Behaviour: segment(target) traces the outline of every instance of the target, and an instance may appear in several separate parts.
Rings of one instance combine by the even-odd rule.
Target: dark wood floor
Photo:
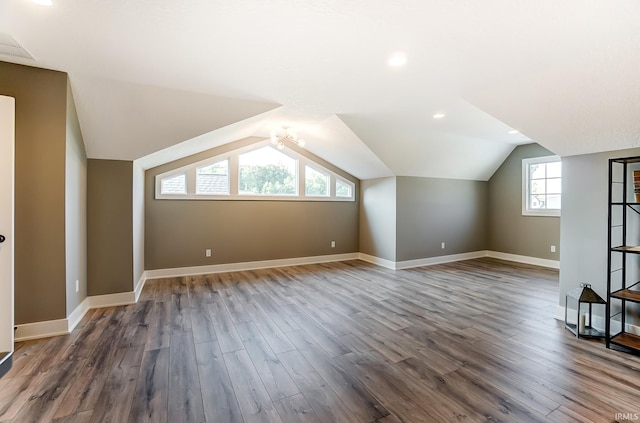
[[[556,271],[487,259],[476,260],[394,272],[358,261],[148,281],[139,304],[91,311],[71,335],[17,344],[13,368],[0,382],[0,421],[27,422],[271,422],[498,422],[611,422],[640,413],[640,357],[605,349],[602,343],[575,339],[553,317],[558,300],[558,276]]]

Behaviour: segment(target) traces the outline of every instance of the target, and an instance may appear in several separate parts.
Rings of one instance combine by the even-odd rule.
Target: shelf
[[[640,336],[629,333],[624,332],[611,338],[610,342],[614,344],[633,349],[640,350]]]
[[[627,289],[623,289],[611,293],[611,297],[619,299],[627,300],[636,302],[640,302],[640,291],[636,291]]]
[[[608,159],[608,229],[607,300],[605,316],[607,320],[606,329],[606,344],[607,348],[617,347],[631,353],[640,353],[640,334],[625,332],[626,326],[626,316],[633,314],[633,306],[640,303],[640,281],[630,284],[628,276],[635,275],[639,268],[638,260],[633,259],[629,254],[640,255],[640,245],[612,245],[613,242],[634,243],[636,239],[625,236],[635,234],[640,220],[640,165],[640,156]],[[615,327],[622,326],[622,331],[616,334],[612,333],[611,329],[612,323],[616,323]],[[622,238],[618,239],[621,232]]]
[[[640,156],[638,156],[634,157],[622,158],[610,159],[611,162],[620,163],[640,163]]]
[[[623,252],[638,254],[640,254],[640,246],[620,246],[616,247],[612,247],[611,249],[612,251]]]

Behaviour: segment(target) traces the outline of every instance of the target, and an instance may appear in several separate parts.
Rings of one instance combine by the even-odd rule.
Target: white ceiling
[[[534,141],[563,156],[640,146],[640,3],[634,0],[607,2],[599,0],[482,0],[233,0],[54,0],[53,7],[41,7],[28,0],[0,0],[0,31],[18,41],[36,60],[0,56],[3,60],[65,71],[69,73],[89,157],[131,160],[145,158],[147,165],[248,136],[267,136],[271,127],[289,123],[299,129],[311,151],[362,179],[394,175],[487,180],[516,144]],[[389,68],[385,62],[396,50],[405,52],[409,61],[403,68]],[[433,120],[435,112],[446,112],[446,118]],[[523,134],[508,135],[513,127]]]

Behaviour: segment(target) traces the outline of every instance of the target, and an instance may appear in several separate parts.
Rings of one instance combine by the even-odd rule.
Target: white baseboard
[[[363,253],[359,253],[359,259],[374,264],[393,270],[399,270],[432,265],[479,258],[487,256],[487,251],[480,251],[465,253],[440,256],[396,262]]]
[[[69,334],[78,324],[89,310],[98,308],[111,307],[133,304],[136,302],[134,292],[120,293],[86,297],[81,304],[78,305],[66,319],[62,319],[17,325],[15,332],[15,342],[18,342],[49,337]]]
[[[133,291],[129,292],[110,294],[86,297],[89,302],[89,309],[95,309],[97,308],[112,307],[133,304],[135,303],[135,293]]]
[[[147,279],[147,273],[145,270],[141,275],[134,289],[134,302],[137,302],[141,294]]]
[[[364,261],[394,270],[398,270],[446,263],[485,257],[490,257],[510,261],[555,269],[559,269],[560,265],[559,261],[538,258],[499,252],[488,250],[478,250],[480,251],[440,256],[396,262],[363,253],[359,253],[359,258]]]
[[[145,271],[146,279],[150,279],[170,277],[179,277],[203,274],[229,272],[291,266],[313,264],[339,261],[354,260],[359,258],[359,253],[347,253],[343,254],[316,256],[285,259],[257,261],[201,266],[149,270]]]
[[[441,264],[485,257],[489,254],[485,249],[480,251],[448,255],[427,258],[401,261],[395,263],[395,269],[399,270],[432,265]]]
[[[396,262],[389,260],[370,255],[362,253],[358,253],[358,258],[361,260],[393,270],[396,270]]]
[[[70,333],[77,325],[82,319],[89,309],[89,297],[86,297],[67,318],[68,324],[68,332]]]
[[[68,334],[68,319],[59,319],[57,320],[53,320],[17,325],[16,327],[14,340],[17,342],[49,337]]]
[[[493,251],[488,250],[486,256],[499,259],[527,264],[556,269],[560,269],[560,262],[555,260],[544,259],[535,257],[525,256]]]

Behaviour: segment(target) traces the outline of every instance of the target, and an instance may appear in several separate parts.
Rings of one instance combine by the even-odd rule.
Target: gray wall
[[[133,291],[133,239],[132,204],[133,163],[129,161],[88,159],[88,179],[87,210],[88,296],[101,295]]]
[[[402,261],[486,250],[488,245],[488,183],[478,181],[409,177],[397,177],[397,250],[396,261]],[[441,248],[441,242],[445,242],[445,249]]]
[[[361,200],[359,224],[360,231],[359,242],[360,252],[376,257],[395,262],[396,258],[396,177],[388,177],[361,181]]]
[[[578,287],[581,282],[591,283],[594,290],[606,299],[607,264],[608,176],[608,158],[640,156],[640,148],[603,153],[563,157],[563,175],[562,186],[563,192],[561,236],[563,251],[561,255],[560,292],[559,304],[563,306],[566,292],[571,289]],[[640,319],[636,318],[634,324],[640,324]]]
[[[494,251],[552,260],[559,260],[561,243],[560,234],[560,217],[522,216],[522,159],[527,158],[546,156],[555,154],[537,144],[528,144],[516,147],[510,155],[489,180],[489,249]],[[563,185],[563,194],[562,215],[565,214],[565,191]],[[556,245],[556,253],[550,252],[550,245]],[[563,174],[564,172],[564,158],[563,160]]]
[[[67,82],[66,73],[0,62],[0,93],[16,98],[15,204],[15,323],[20,324],[66,318],[65,202]]]
[[[166,171],[247,145],[261,139],[251,138],[213,149],[148,170],[145,177],[145,266],[146,270],[314,256],[358,252],[358,202],[283,201],[195,200],[155,200],[155,176]],[[342,176],[356,183],[356,193],[358,188],[358,180],[303,150],[297,150]],[[206,248],[212,249],[212,257],[205,257]],[[336,247],[331,249],[330,242],[336,240]]]
[[[65,205],[66,289],[66,316],[70,315],[74,310],[87,296],[87,249],[86,228],[87,188],[86,184],[87,176],[87,162],[83,139],[78,120],[71,86],[68,83],[67,97],[66,163],[65,178]],[[76,292],[75,287],[76,279],[79,283],[79,291]]]

